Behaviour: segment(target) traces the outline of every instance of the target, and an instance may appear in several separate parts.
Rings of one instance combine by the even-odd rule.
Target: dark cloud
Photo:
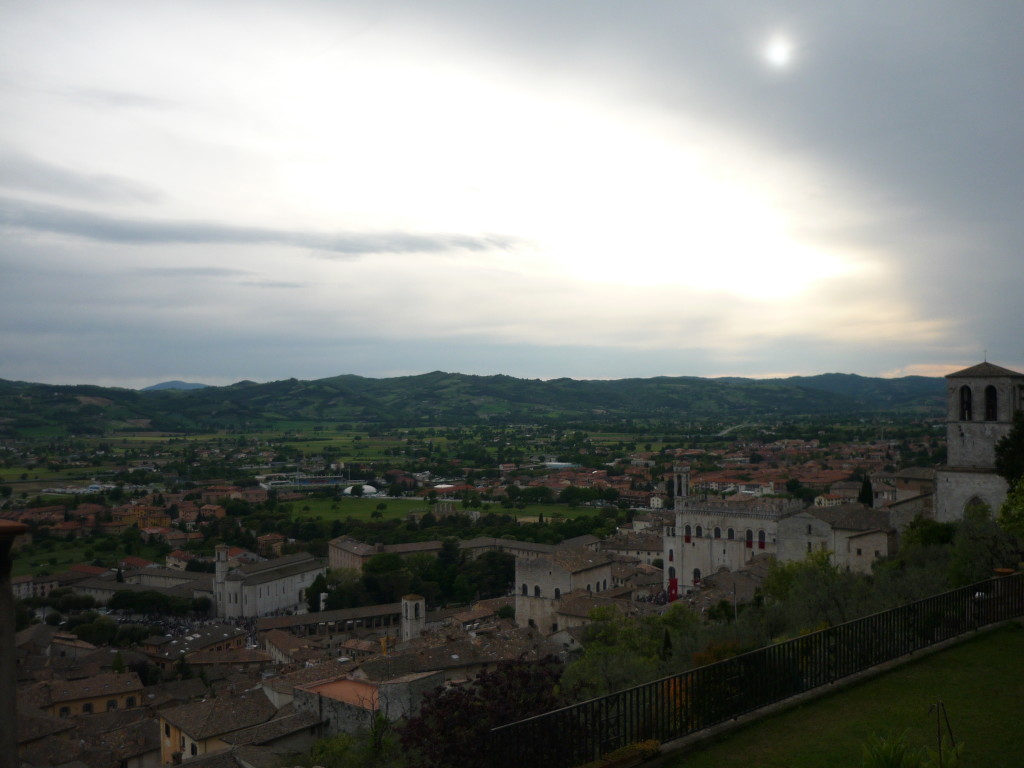
[[[133,270],[131,272],[142,276],[195,278],[218,277],[228,278],[249,276],[253,273],[245,270],[215,267],[150,267]]]
[[[116,203],[135,202],[154,203],[161,198],[161,194],[149,186],[118,176],[85,174],[41,160],[30,155],[11,150],[0,150],[0,187],[15,190]]]
[[[376,253],[440,253],[455,250],[481,251],[498,248],[507,249],[517,244],[517,239],[498,236],[480,237],[452,234],[421,234],[401,232],[324,234],[227,225],[190,221],[161,221],[121,218],[55,206],[32,203],[0,197],[0,226],[74,236],[96,241],[139,245],[174,244],[213,244],[284,245],[302,247],[321,252],[326,257],[354,257]]]

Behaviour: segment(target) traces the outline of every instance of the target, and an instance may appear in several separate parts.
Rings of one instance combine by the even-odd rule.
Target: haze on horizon
[[[440,370],[534,378],[612,379],[666,375],[771,377],[840,371],[870,376],[943,375],[982,360],[1021,369],[1024,217],[1024,100],[1019,99],[1024,6],[991,0],[904,5],[884,3],[620,3],[314,0],[53,2],[0,5],[0,230],[0,379],[142,387],[170,379],[219,384],[354,374],[378,378]]]

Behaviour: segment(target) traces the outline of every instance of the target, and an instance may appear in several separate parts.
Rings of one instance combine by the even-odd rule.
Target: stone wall
[[[936,471],[936,484],[935,519],[941,522],[954,522],[962,519],[965,508],[972,499],[977,499],[987,504],[994,514],[998,511],[1009,490],[1004,479],[993,472],[972,471],[947,467]]]

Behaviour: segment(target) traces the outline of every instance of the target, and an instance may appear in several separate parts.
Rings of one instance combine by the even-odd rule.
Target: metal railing
[[[1024,615],[1024,574],[1015,574],[971,585],[665,678],[493,729],[486,745],[489,765],[495,768],[529,765],[563,768],[585,764],[620,747],[645,740],[671,741],[985,626]]]

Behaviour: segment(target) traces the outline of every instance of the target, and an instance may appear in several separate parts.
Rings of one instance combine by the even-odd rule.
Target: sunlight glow
[[[792,63],[794,55],[794,45],[788,37],[778,32],[770,38],[762,50],[762,55],[764,59],[768,64],[777,69],[783,69],[788,67]]]

